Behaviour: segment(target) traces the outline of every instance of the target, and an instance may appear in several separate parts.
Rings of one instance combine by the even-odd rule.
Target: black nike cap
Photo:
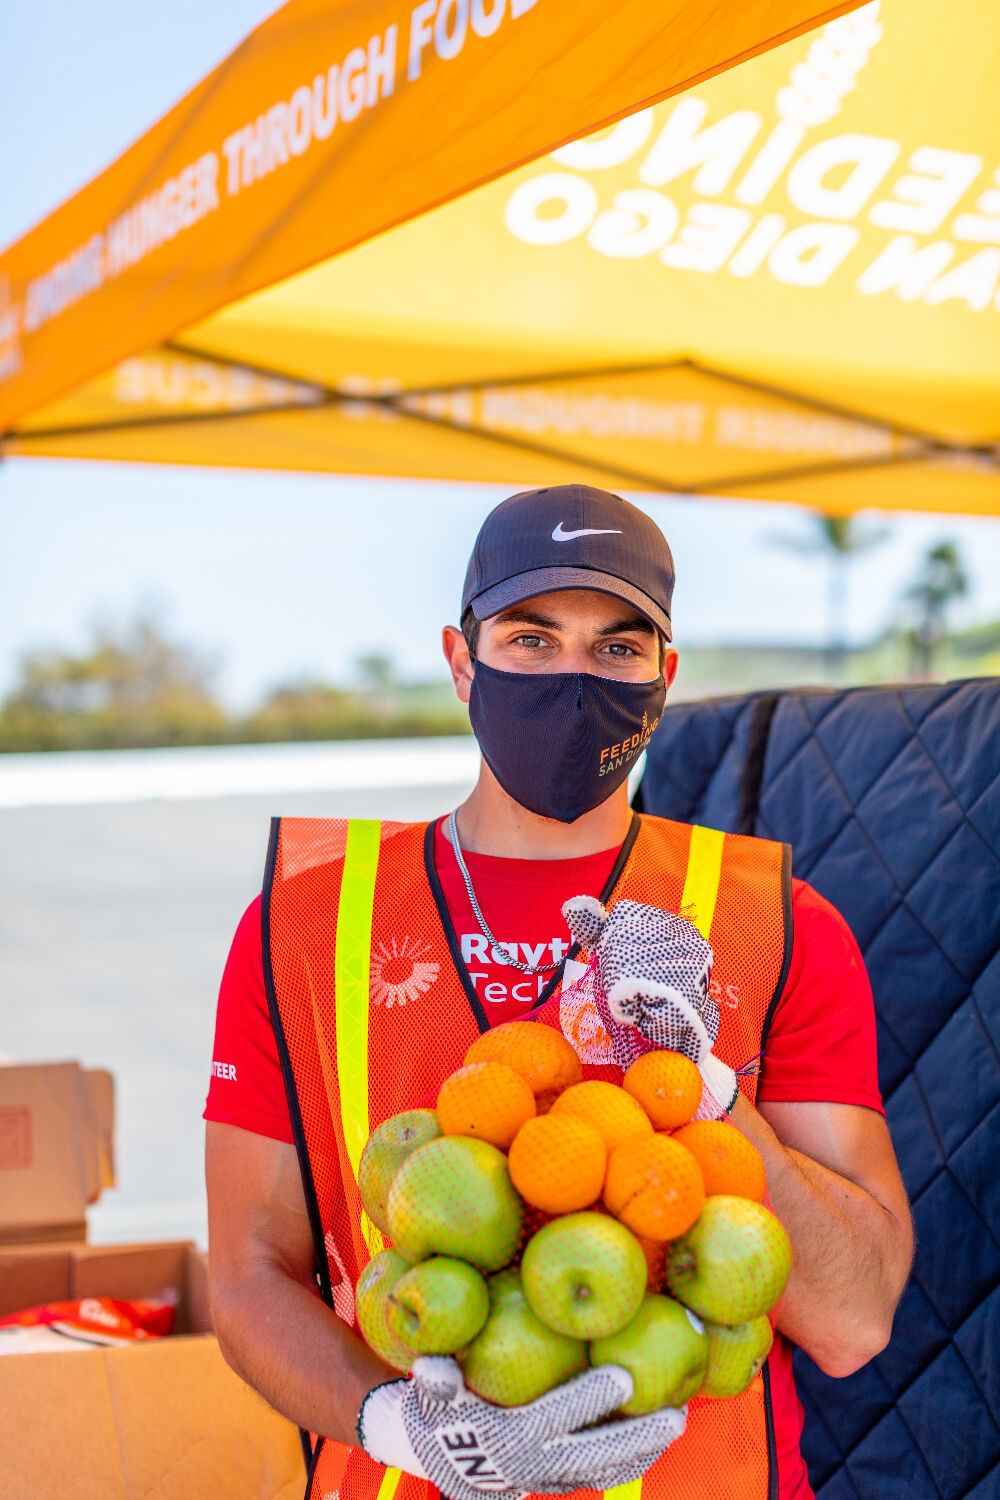
[[[462,596],[462,614],[470,605],[477,620],[484,620],[527,599],[543,593],[584,588],[611,594],[633,605],[668,641],[672,640],[670,612],[675,575],[671,551],[660,529],[645,513],[613,493],[581,484],[570,484],[521,492],[501,502],[487,517],[478,534],[469,563]]]

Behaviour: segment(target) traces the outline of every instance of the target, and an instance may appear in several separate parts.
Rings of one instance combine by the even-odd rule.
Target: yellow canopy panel
[[[318,168],[268,209],[285,165],[257,179],[266,150],[293,160],[294,94],[280,118],[262,112],[218,158],[220,206],[39,327],[0,393],[12,413],[4,452],[534,483],[576,479],[620,487],[788,500],[843,514],[865,506],[1000,513],[1000,10],[989,0],[953,0],[944,29],[938,0],[885,0],[860,7],[720,74],[727,61],[807,25],[807,7],[734,5],[707,20],[679,4],[653,22],[649,5],[567,9],[550,0],[506,10],[489,38],[472,29],[486,13],[477,0],[425,0],[425,22],[400,24],[396,79],[417,46],[420,76],[377,103],[354,137],[341,117]],[[561,138],[572,123],[620,117],[622,105],[674,93],[696,74],[705,81],[474,190],[454,195]],[[467,7],[469,43],[449,63],[434,40],[441,15],[457,26]],[[153,221],[135,209],[113,252],[138,254]],[[78,351],[71,324],[93,325],[106,309],[98,352]],[[318,24],[324,8],[295,1],[261,30],[295,14]],[[182,104],[187,132],[214,103]],[[25,264],[31,235],[0,262]],[[282,97],[269,55],[265,90]],[[339,213],[329,187],[346,176]]]

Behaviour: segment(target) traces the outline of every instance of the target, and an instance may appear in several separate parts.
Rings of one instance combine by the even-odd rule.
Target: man
[[[319,1439],[313,1459],[309,1493],[353,1500],[416,1500],[437,1488],[458,1499],[618,1487],[642,1479],[643,1500],[804,1499],[811,1494],[798,1446],[801,1418],[791,1371],[791,1342],[802,1346],[829,1375],[849,1375],[885,1346],[913,1252],[909,1213],[877,1091],[872,1000],[858,949],[839,914],[791,873],[780,845],[708,835],[716,860],[699,866],[706,834],[630,812],[626,776],[657,722],[678,662],[669,622],[674,562],[653,521],[617,496],[575,484],[519,494],[496,508],[481,527],[466,577],[460,629],[444,629],[444,651],[484,756],[479,782],[455,816],[421,827],[284,820],[272,837],[263,903],[251,906],[235,937],[220,995],[207,1142],[213,1305],[218,1336],[227,1360],[277,1408]],[[365,1136],[382,1118],[432,1096],[481,1030],[544,1005],[578,955],[561,913],[568,898],[629,899],[675,913],[709,887],[714,992],[723,1022],[702,1070],[713,1095],[765,1158],[771,1202],[792,1238],[794,1261],[765,1378],[738,1399],[693,1403],[686,1424],[672,1412],[614,1421],[631,1383],[615,1366],[592,1371],[548,1399],[543,1411],[490,1409],[466,1393],[454,1362],[418,1362],[414,1380],[400,1379],[351,1330],[354,1282],[376,1243],[361,1211],[355,1176]],[[763,1051],[759,1080],[735,1073]]]

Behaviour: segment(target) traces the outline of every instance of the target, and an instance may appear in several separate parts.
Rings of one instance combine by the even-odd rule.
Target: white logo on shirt
[[[235,1066],[231,1064],[223,1062],[213,1061],[211,1071],[214,1077],[231,1081],[237,1081],[237,1076]]]
[[[550,968],[535,976],[513,969],[510,958],[521,958],[530,965],[558,964],[570,949],[570,943],[558,937],[537,944],[504,941],[492,949],[483,933],[477,932],[460,934],[461,954],[473,983],[482,999],[489,1003],[502,1004],[512,999],[527,1004],[533,1003],[551,980],[556,970]],[[506,972],[494,978],[490,971],[496,966]],[[491,980],[480,989],[478,981]]]
[[[375,1005],[389,1007],[411,1003],[427,992],[435,982],[440,972],[440,964],[425,957],[431,950],[430,945],[408,937],[400,939],[392,938],[389,943],[382,941],[373,949],[370,970],[370,994]]]

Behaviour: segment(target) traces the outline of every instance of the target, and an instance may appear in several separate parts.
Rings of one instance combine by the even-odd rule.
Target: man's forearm
[[[305,1429],[349,1445],[358,1445],[356,1425],[362,1399],[371,1388],[400,1374],[380,1360],[310,1289],[273,1264],[263,1264],[253,1275],[216,1293],[212,1304],[217,1336],[226,1361],[277,1410]]]
[[[804,1349],[829,1375],[847,1376],[881,1350],[888,1339],[893,1313],[908,1274],[912,1250],[911,1224],[860,1186],[782,1143],[764,1117],[741,1097],[732,1113],[733,1121],[761,1151],[767,1169],[768,1189],[774,1210],[786,1228],[793,1244],[793,1269],[778,1311],[778,1329]]]

